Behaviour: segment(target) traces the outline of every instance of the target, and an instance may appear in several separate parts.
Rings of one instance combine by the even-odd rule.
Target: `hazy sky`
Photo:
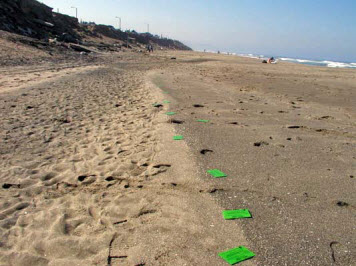
[[[93,21],[100,24],[109,24],[118,27],[118,20],[116,16],[122,17],[122,29],[134,29],[139,32],[147,32],[146,22],[150,24],[150,32],[179,40],[197,50],[207,49],[241,53],[251,53],[269,55],[277,55],[302,58],[339,60],[356,62],[356,0],[40,0],[44,3],[63,13],[75,16],[75,10],[70,6],[78,6],[79,18],[88,21]]]

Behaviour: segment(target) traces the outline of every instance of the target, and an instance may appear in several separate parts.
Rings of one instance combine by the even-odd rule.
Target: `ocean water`
[[[356,63],[339,62],[333,61],[322,61],[312,60],[302,59],[284,58],[278,58],[283,61],[284,61],[297,63],[310,65],[321,66],[329,67],[334,68],[356,68]]]
[[[356,70],[356,63],[348,62],[342,62],[323,60],[316,60],[300,59],[284,57],[273,57],[278,61],[283,61],[302,64],[310,65],[315,66],[320,66],[334,68],[355,68]],[[251,58],[263,60],[268,60],[266,59],[270,58],[264,55],[248,54],[241,54],[233,53],[221,52],[221,54],[225,54],[234,55]],[[205,51],[208,52],[216,53],[216,51]]]
[[[324,60],[316,60],[300,59],[284,57],[273,57],[277,60],[303,64],[317,66],[321,66],[333,68],[356,68],[356,63],[345,62],[341,62]],[[245,54],[238,54],[236,55],[240,56],[259,59],[263,60],[267,60],[269,58],[263,55]]]
[[[356,63],[345,62],[341,62],[324,60],[317,60],[299,59],[283,57],[273,57],[277,60],[303,64],[317,66],[321,66],[333,68],[356,68]],[[259,59],[263,60],[267,60],[268,58],[263,55],[243,54],[237,54],[237,55],[246,57]]]

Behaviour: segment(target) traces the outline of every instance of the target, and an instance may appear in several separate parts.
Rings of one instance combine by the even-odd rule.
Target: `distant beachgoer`
[[[274,63],[275,61],[274,57],[272,57],[268,59],[268,63]]]
[[[149,53],[153,52],[153,46],[150,44],[147,45],[147,50]]]

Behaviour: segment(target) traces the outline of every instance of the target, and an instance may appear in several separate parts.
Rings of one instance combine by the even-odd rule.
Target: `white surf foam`
[[[356,68],[356,63],[349,63],[332,61],[328,61],[326,60],[322,61],[312,60],[303,59],[285,58],[280,58],[280,60],[284,61],[300,63],[305,64],[321,66],[324,66],[332,68]]]
[[[332,61],[325,60],[323,61],[304,59],[300,59],[284,57],[275,57],[276,61],[280,61],[278,60],[284,61],[310,65],[319,66],[323,66],[333,68],[356,68],[356,63],[351,63]],[[238,54],[234,53],[224,52],[220,52],[221,54],[234,55],[251,58],[257,59],[266,60],[269,58],[264,55],[260,55],[252,54],[251,53],[247,54],[238,53]],[[213,53],[219,53],[216,51],[207,50],[204,52]]]

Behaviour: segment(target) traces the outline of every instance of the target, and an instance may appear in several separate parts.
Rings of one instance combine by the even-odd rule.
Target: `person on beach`
[[[149,43],[146,47],[146,48],[149,53],[153,52],[153,46],[150,44]]]
[[[275,62],[275,61],[274,57],[272,57],[268,59],[268,63],[270,64]]]

